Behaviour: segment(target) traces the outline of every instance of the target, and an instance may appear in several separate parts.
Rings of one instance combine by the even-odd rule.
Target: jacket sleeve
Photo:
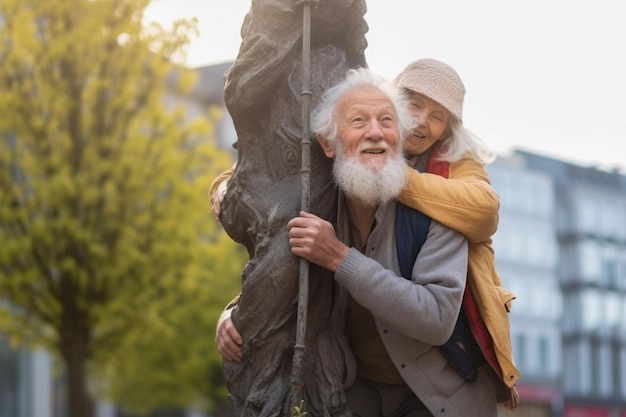
[[[215,178],[210,187],[209,195],[211,199],[221,183],[228,180],[231,176],[236,166],[236,164],[229,169],[223,172],[217,177]],[[239,301],[240,293],[235,298],[228,303],[224,310],[228,310],[233,308],[237,306]]]
[[[352,248],[335,273],[335,280],[346,289],[356,301],[371,312],[373,316],[387,323],[392,328],[410,338],[434,345],[441,345],[448,340],[452,332],[460,309],[467,276],[467,239],[461,234],[434,221],[430,225],[428,236],[417,257],[412,274],[412,280],[407,280],[375,260]],[[373,256],[377,249],[368,247],[368,251]]]
[[[241,293],[240,293],[228,303],[224,309],[225,310],[229,310],[234,308],[238,305]]]
[[[223,172],[214,179],[210,187],[209,195],[210,199],[212,199],[219,186],[222,182],[227,181],[232,175],[234,171],[236,164],[229,169]]]
[[[410,206],[445,225],[464,234],[470,242],[483,242],[496,232],[498,223],[499,197],[490,184],[489,178],[483,165],[473,160],[466,159],[450,164],[449,179],[435,174],[421,173],[414,169],[409,167],[409,181],[399,196],[399,200],[406,205]]]

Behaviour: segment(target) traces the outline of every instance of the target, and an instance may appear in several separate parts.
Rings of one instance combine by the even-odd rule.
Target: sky
[[[424,57],[431,57],[447,63],[457,70],[466,87],[463,123],[499,155],[508,156],[516,148],[583,166],[589,166],[626,173],[626,16],[626,1],[618,0],[517,0],[366,0],[368,10],[365,18],[368,24],[366,57],[370,69],[392,79],[411,61]],[[199,36],[192,40],[186,63],[192,67],[231,62],[236,58],[240,42],[240,28],[251,0],[154,0],[146,10],[145,20],[158,22],[167,27],[175,19],[198,19]]]

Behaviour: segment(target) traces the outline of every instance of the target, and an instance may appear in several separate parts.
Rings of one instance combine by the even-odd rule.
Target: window
[[[533,198],[529,199],[532,205],[532,213],[538,217],[545,218],[549,218],[553,216],[554,212],[554,193],[551,181],[548,177],[537,176],[531,185],[532,189],[531,190]]]
[[[550,373],[549,348],[549,340],[545,337],[540,337],[538,342],[539,356],[539,360],[540,372],[543,372],[545,375]]]
[[[2,370],[0,373],[0,417],[13,417],[18,415],[18,366],[18,356],[17,352],[11,349],[7,341],[0,337],[0,369]]]
[[[604,281],[608,286],[616,289],[618,285],[617,262],[616,260],[607,260],[605,259],[602,263],[602,276]]]
[[[593,376],[591,356],[591,349],[588,341],[577,340],[579,341],[573,341],[564,347],[563,382],[564,391],[573,395],[582,395],[586,396],[592,394],[594,387]]]
[[[594,382],[592,381],[594,373],[593,374],[592,350],[588,341],[579,341],[576,345],[577,362],[570,364],[570,366],[577,367],[579,371],[577,376],[579,379],[577,382],[578,393],[585,395],[591,395],[594,389],[593,386]]]
[[[598,209],[594,200],[589,196],[579,196],[573,200],[574,221],[575,229],[584,232],[593,232],[599,228]]]
[[[617,335],[621,326],[620,325],[623,320],[623,313],[622,296],[618,293],[614,291],[610,291],[606,293],[605,297],[604,308],[605,306],[606,325],[608,329],[613,330]]]
[[[556,318],[557,308],[560,303],[556,300],[560,300],[560,293],[552,283],[551,281],[539,280],[533,280],[533,281],[529,288],[531,304],[531,311],[534,317],[544,320],[551,320]]]
[[[600,231],[604,237],[619,238],[622,233],[624,214],[624,207],[620,200],[611,198],[612,199],[603,199],[599,205],[600,213]]]
[[[514,359],[517,365],[520,370],[526,369],[527,342],[525,334],[517,334],[514,338],[515,342],[515,346],[513,351],[514,353]]]
[[[563,356],[564,360],[563,367],[563,389],[565,393],[570,394],[574,394],[578,392],[577,385],[578,377],[577,373],[577,369],[575,365],[578,363],[575,346],[572,344],[570,345],[563,346]]]
[[[619,252],[619,248],[616,244],[610,243],[606,243],[602,248],[601,271],[602,282],[603,284],[612,288],[617,288],[619,285],[618,272]]]
[[[617,277],[618,281],[617,285],[620,290],[626,290],[626,249],[624,246],[619,253],[617,264]]]
[[[585,282],[598,282],[602,273],[601,250],[600,246],[595,241],[587,240],[588,241],[581,242],[578,247],[578,259],[580,263],[580,268],[581,280]]]
[[[614,389],[612,384],[613,372],[611,349],[610,349],[608,344],[600,341],[593,342],[591,352],[594,364],[592,368],[593,380],[594,384],[593,385],[594,393],[602,397],[610,397]]]
[[[624,394],[626,386],[624,384],[626,381],[624,378],[626,376],[624,366],[625,353],[620,346],[615,344],[611,346],[611,354],[614,362],[610,373],[611,384],[614,388],[613,391],[614,395],[624,398],[625,396]]]
[[[529,243],[527,248],[529,261],[532,261],[532,264],[538,266],[552,269],[558,264],[558,254],[557,243],[554,237],[553,231],[540,224],[533,228],[532,226],[526,229],[525,233],[531,234],[530,235]]]
[[[598,290],[594,289],[586,289],[581,295],[581,311],[582,327],[584,331],[591,331],[599,329],[603,322],[603,298]]]

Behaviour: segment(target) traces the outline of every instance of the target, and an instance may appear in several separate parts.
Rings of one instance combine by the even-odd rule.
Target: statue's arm
[[[253,2],[242,26],[241,33],[242,40],[238,55],[227,75],[225,87],[225,102],[231,113],[244,112],[256,106],[266,104],[266,99],[270,97],[278,82],[284,80],[285,74],[289,69],[291,65],[285,65],[285,61],[298,51],[302,21],[300,9],[294,0],[258,0]]]
[[[246,16],[241,31],[242,41],[237,58],[228,73],[225,86],[225,103],[234,118],[240,113],[243,117],[247,111],[256,106],[266,105],[266,100],[275,93],[277,84],[284,80],[291,69],[292,63],[300,57],[301,51],[303,16],[301,0],[255,0]],[[356,42],[356,45],[342,45],[342,48],[351,50],[353,65],[365,65],[364,56],[365,41],[364,34],[368,29],[363,17],[365,10],[365,0],[317,0],[312,3],[312,47],[330,43]]]

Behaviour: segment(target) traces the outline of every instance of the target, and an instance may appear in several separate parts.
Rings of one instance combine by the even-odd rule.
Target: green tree
[[[90,372],[114,360],[116,350],[137,339],[141,330],[157,326],[164,306],[180,295],[178,289],[192,288],[199,275],[197,262],[218,239],[219,227],[210,219],[207,192],[211,179],[230,164],[226,155],[220,154],[208,140],[212,127],[206,120],[188,121],[183,111],[165,109],[166,88],[183,91],[193,84],[193,72],[173,64],[184,52],[190,36],[195,36],[195,22],[180,21],[170,31],[157,26],[142,27],[143,12],[150,0],[0,0],[0,199],[0,301],[0,329],[15,342],[43,346],[57,354],[64,366],[68,383],[69,417],[85,417],[92,414],[88,382]]]
[[[217,318],[228,301],[240,290],[239,279],[245,256],[243,246],[238,246],[224,233],[219,236],[217,244],[206,248],[201,260],[193,263],[198,268],[189,275],[196,275],[198,279],[190,280],[172,296],[159,305],[161,319],[154,325],[128,339],[124,348],[118,350],[116,360],[108,361],[109,366],[101,380],[107,381],[106,396],[128,412],[142,414],[160,408],[192,405],[199,409],[218,415],[226,410],[226,391],[222,375],[222,362],[214,342],[214,337]]]

